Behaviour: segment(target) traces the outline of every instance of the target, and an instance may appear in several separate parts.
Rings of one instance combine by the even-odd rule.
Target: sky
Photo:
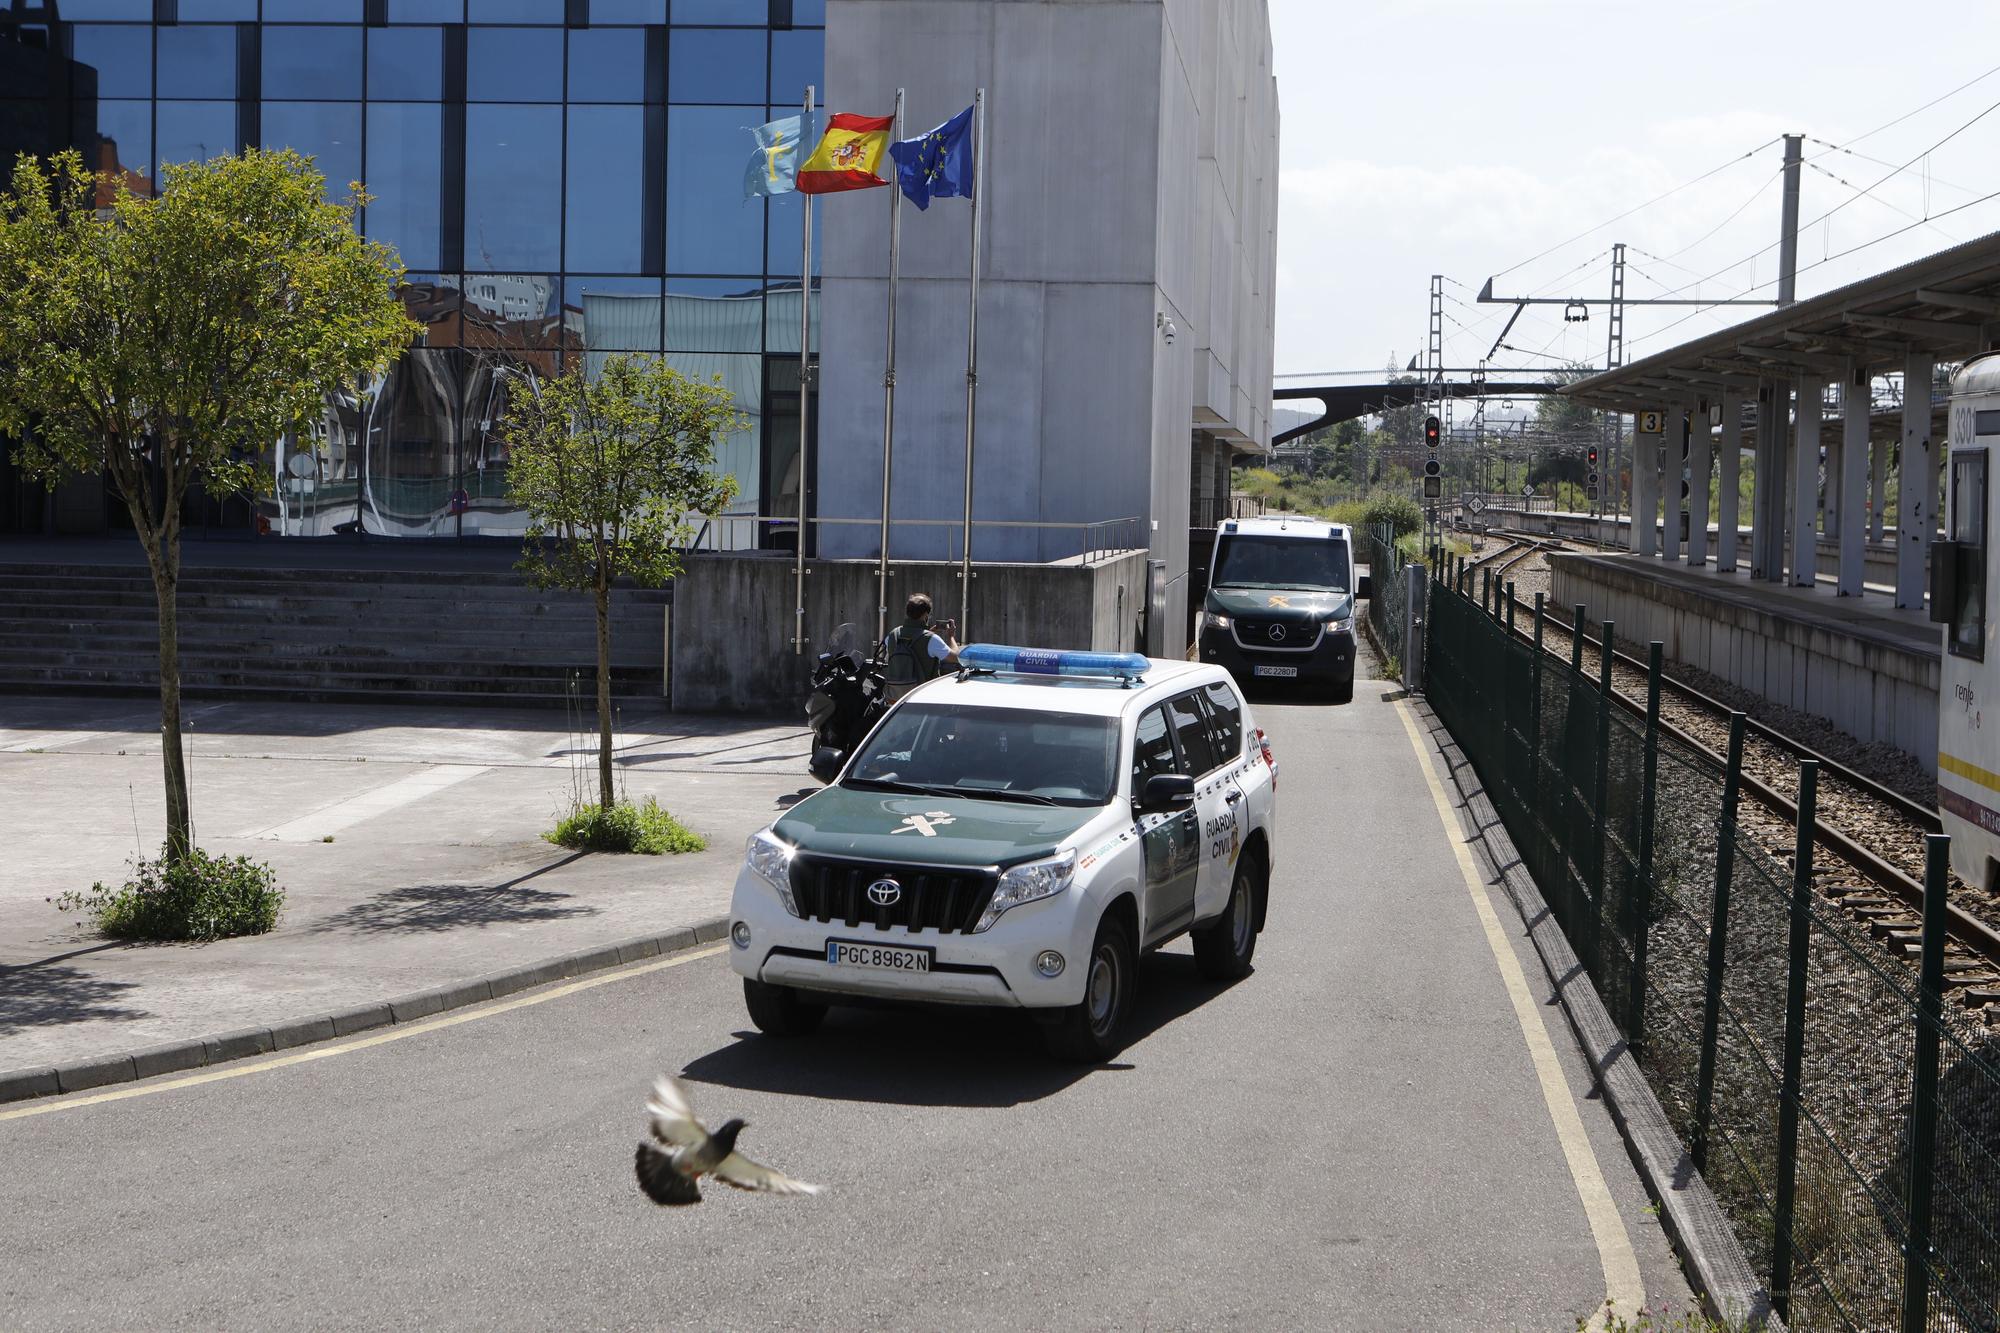
[[[1887,6],[1839,0],[1269,0],[1282,119],[1275,364],[1281,388],[1295,372],[1376,371],[1424,351],[1431,274],[1446,275],[1445,364],[1552,367],[1575,360],[1601,366],[1606,350],[1605,309],[1566,325],[1561,307],[1530,307],[1497,352],[1492,345],[1512,307],[1475,303],[1488,276],[1497,295],[1607,295],[1612,242],[1628,244],[1627,296],[1772,297],[1777,270],[1782,133],[1805,133],[1798,286],[1801,299],[2000,228],[2000,187],[2000,5],[1913,1]],[[1739,306],[1711,311],[1627,309],[1628,361],[1761,312]]]

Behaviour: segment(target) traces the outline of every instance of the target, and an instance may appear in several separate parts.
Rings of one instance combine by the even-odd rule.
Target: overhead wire
[[[1734,156],[1720,164],[1651,198],[1495,273],[1496,278],[1535,262],[1569,245],[1708,179],[1780,141],[1782,135],[1763,142],[1743,153]]]
[[[1846,146],[1851,150],[1851,145],[1861,142],[1901,123],[1949,99],[2000,72],[2000,64],[1984,72],[1910,111],[1849,140]]]
[[[1961,238],[1932,224],[1928,215],[1920,216],[1880,196],[1871,196],[1872,201],[1892,210],[1902,216],[1924,225],[1929,225],[1954,244],[1961,243]],[[1814,163],[1806,163],[1816,172],[1827,177],[1851,191],[1859,190],[1853,184],[1837,174]]]

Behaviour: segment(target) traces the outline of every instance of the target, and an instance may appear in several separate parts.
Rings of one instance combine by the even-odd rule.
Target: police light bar
[[[1133,680],[1141,677],[1151,664],[1142,654],[1051,650],[976,643],[960,647],[958,654],[959,666],[970,671],[1012,674],[1093,677]]]

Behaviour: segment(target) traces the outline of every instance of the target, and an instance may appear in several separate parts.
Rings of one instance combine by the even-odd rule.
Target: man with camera
[[[933,603],[927,594],[917,592],[906,601],[906,621],[887,635],[882,645],[885,684],[890,702],[899,699],[918,684],[936,677],[946,668],[956,665],[959,645],[955,638],[956,622],[949,619],[932,628]]]

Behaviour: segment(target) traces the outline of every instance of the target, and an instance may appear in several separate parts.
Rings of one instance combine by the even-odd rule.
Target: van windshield
[[[1210,586],[1219,587],[1308,589],[1343,594],[1349,591],[1348,545],[1343,538],[1309,539],[1240,534],[1221,537]]]

